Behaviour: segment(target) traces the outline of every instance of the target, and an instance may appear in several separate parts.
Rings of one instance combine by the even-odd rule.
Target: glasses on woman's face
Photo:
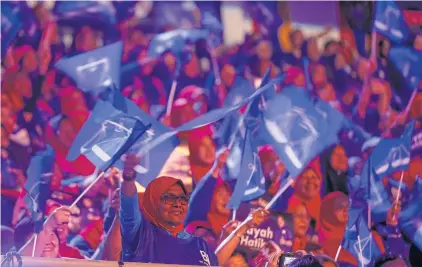
[[[176,202],[178,202],[182,205],[188,205],[189,201],[189,197],[184,195],[182,196],[178,196],[171,194],[165,194],[161,196],[161,202],[162,200],[165,204],[172,205],[176,204]]]

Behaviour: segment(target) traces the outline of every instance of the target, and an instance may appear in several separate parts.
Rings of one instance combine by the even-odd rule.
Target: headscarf
[[[205,97],[204,89],[198,86],[194,85],[189,85],[184,88],[180,91],[179,96],[180,98],[184,98],[188,100],[188,102],[192,103],[192,106],[197,115],[201,115],[206,113],[207,109],[207,105]],[[201,96],[203,96],[204,100],[200,99]]]
[[[177,234],[183,230],[183,223],[177,226],[172,226],[163,221],[161,218],[159,211],[160,198],[170,187],[177,184],[181,186],[186,194],[187,191],[182,181],[172,177],[165,176],[161,176],[153,180],[147,187],[144,194],[141,208],[144,218],[153,224],[168,231],[172,236],[177,236]]]
[[[306,206],[307,210],[309,211],[309,215],[315,220],[318,221],[321,201],[321,195],[319,194],[310,199],[305,198],[300,192],[299,189],[303,178],[303,174],[305,171],[310,169],[313,170],[321,181],[321,188],[322,186],[322,177],[320,168],[319,157],[309,163],[307,167],[297,178],[295,183],[294,192],[288,202],[288,208],[287,213],[291,213],[295,210],[297,206],[302,204]]]
[[[213,232],[214,232],[215,236],[219,237],[221,233],[223,226],[228,223],[230,219],[230,215],[228,213],[227,215],[221,214],[216,210],[216,205],[215,205],[218,194],[217,194],[219,190],[224,189],[228,190],[229,193],[231,193],[231,189],[229,184],[221,179],[218,179],[217,182],[216,186],[213,192],[213,195],[211,204],[209,212],[207,214],[207,220],[211,226]]]
[[[336,191],[326,195],[321,204],[320,212],[320,216],[318,230],[318,241],[324,250],[327,255],[333,258],[335,257],[338,248],[342,241],[343,237],[347,224],[348,223],[341,223],[337,221],[334,214],[336,210],[336,202],[344,201],[348,201],[348,197],[342,192]],[[344,263],[357,264],[356,258],[349,252],[342,248],[339,255],[339,261]]]
[[[187,136],[189,152],[189,160],[191,169],[192,177],[196,182],[200,180],[211,168],[213,164],[203,163],[199,157],[200,148],[206,138],[210,139],[215,149],[215,145],[211,137],[211,133],[209,128],[200,128],[189,132]]]

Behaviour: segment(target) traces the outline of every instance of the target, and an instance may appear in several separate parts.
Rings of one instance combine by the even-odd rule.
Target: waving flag
[[[368,266],[370,262],[381,254],[381,251],[373,238],[372,234],[368,227],[368,219],[366,214],[368,214],[367,207],[365,202],[352,201],[348,212],[349,216],[348,221],[345,233],[343,238],[342,247],[352,253],[360,263],[364,266]]]
[[[417,175],[416,181],[413,187],[411,195],[407,205],[401,211],[398,219],[400,229],[405,233],[407,237],[411,239],[414,244],[422,251],[422,208],[421,204],[422,200],[422,179]]]
[[[409,35],[409,31],[408,26],[402,13],[400,9],[394,1],[377,1],[376,4],[375,18],[373,24],[374,29],[388,38],[392,41],[396,43],[402,43],[407,41]]]
[[[119,159],[121,155],[127,151],[133,144],[136,141],[143,135],[147,128],[142,121],[135,117],[125,113],[117,109],[110,103],[100,100],[98,100],[89,117],[74,140],[68,154],[68,160],[75,160],[81,154],[85,155],[96,167],[102,170],[106,170]]]
[[[53,171],[55,156],[55,152],[51,146],[47,145],[46,150],[38,153],[32,158],[27,171],[27,180],[24,186],[26,191],[26,195],[24,199],[27,204],[28,209],[31,211],[31,215],[35,224],[35,232],[37,233],[41,231],[44,221],[44,217],[46,210],[46,204],[51,195],[50,186],[50,180],[53,175]]]
[[[265,129],[269,135],[267,142],[272,145],[292,177],[298,176],[310,161],[327,147],[337,142],[337,133],[341,129],[343,121],[343,116],[336,110],[331,107],[328,103],[318,100],[314,103],[304,88],[288,87],[278,94],[272,99],[266,103],[267,107],[264,113],[264,120]]]
[[[241,165],[240,170],[234,191],[230,200],[227,207],[231,209],[237,209],[242,201],[249,201],[253,199],[257,198],[262,195],[266,192],[265,183],[265,177],[264,177],[259,157],[257,147],[253,143],[251,137],[251,133],[247,131],[246,136],[243,143],[243,147]]]
[[[110,26],[114,25],[117,21],[114,7],[112,3],[100,1],[58,1],[55,5],[53,11],[59,22],[68,25],[72,27],[79,26],[83,26],[88,24],[94,27],[103,29]]]
[[[208,32],[206,30],[194,29],[181,29],[177,30],[170,31],[156,35],[151,41],[149,45],[147,53],[149,57],[153,57],[154,58],[159,56],[166,51],[170,51],[176,55],[180,55],[184,51],[185,43],[194,43],[199,40],[203,39],[206,40],[208,36]]]
[[[254,89],[251,83],[247,80],[239,76],[238,75],[235,79],[234,84],[232,88],[226,98],[223,105],[225,107],[235,105],[239,103],[248,96],[252,94],[254,91]]]
[[[368,201],[371,208],[372,220],[377,223],[385,220],[386,213],[391,206],[391,202],[389,196],[383,183],[382,178],[392,174],[397,171],[402,171],[407,169],[409,165],[413,129],[415,121],[413,121],[406,127],[405,131],[401,137],[392,139],[383,139],[378,143],[365,163],[359,184],[358,189],[350,194],[361,201]],[[360,194],[359,197],[354,194]]]
[[[117,109],[137,118],[144,122],[152,125],[140,139],[132,146],[131,151],[135,152],[143,151],[139,164],[135,169],[137,175],[136,179],[142,186],[146,187],[159,173],[172,152],[179,143],[178,138],[165,126],[140,109],[139,107],[116,90],[108,90],[105,96],[113,105]],[[162,141],[155,146],[149,146],[151,141],[159,138],[163,138]]]
[[[155,19],[156,18],[155,22],[162,27],[167,27],[171,26],[177,28],[194,28],[198,21],[197,20],[196,12],[199,11],[197,6],[194,1],[190,1],[172,2],[164,1],[162,2],[154,2],[153,9]]]
[[[419,85],[420,80],[422,75],[422,51],[417,51],[411,47],[401,46],[396,46],[391,48],[388,55],[390,59],[396,67],[401,73],[406,83],[406,86],[411,90],[417,90]]]
[[[23,24],[17,14],[8,6],[2,3],[1,12],[1,53],[2,59],[4,56],[8,48],[15,39],[21,28],[22,28]]]
[[[98,94],[102,92],[114,83],[118,89],[120,82],[120,67],[123,43],[121,41],[116,43],[109,45],[69,58],[63,58],[56,63],[55,67],[59,69],[71,77],[83,91]]]

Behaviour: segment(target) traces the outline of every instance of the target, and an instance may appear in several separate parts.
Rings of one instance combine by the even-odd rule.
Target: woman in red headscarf
[[[343,192],[336,191],[326,195],[322,202],[320,210],[320,217],[318,229],[318,241],[327,256],[335,258],[338,248],[341,244],[348,220],[348,215],[349,199]],[[339,262],[357,265],[357,259],[349,252],[342,248],[340,252],[338,260]]]
[[[123,174],[124,180],[121,187],[121,195],[120,218],[122,235],[123,253],[123,259],[126,261],[152,263],[214,266],[218,266],[218,261],[213,251],[210,251],[206,243],[203,239],[188,234],[184,231],[183,223],[188,209],[189,197],[186,189],[182,181],[171,177],[159,177],[152,181],[147,187],[143,197],[141,212],[138,207],[138,196],[135,183],[135,176],[134,167],[140,162],[136,156],[128,155],[125,161]]]
[[[199,129],[191,131],[187,133],[187,138],[189,150],[189,159],[193,181],[194,183],[198,183],[203,176],[210,170],[215,160],[216,148],[215,144],[211,137],[211,134],[209,128],[199,128]]]
[[[288,208],[287,212],[291,213],[295,210],[297,206],[302,204],[305,205],[310,215],[314,220],[318,221],[321,201],[321,197],[322,177],[320,167],[319,159],[316,159],[309,164],[307,168],[303,171],[297,179],[294,186],[294,192],[288,202]]]

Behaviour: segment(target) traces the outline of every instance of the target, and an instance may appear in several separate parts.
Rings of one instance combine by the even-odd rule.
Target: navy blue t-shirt
[[[201,238],[193,236],[184,232],[180,232],[177,237],[172,236],[165,230],[151,223],[142,216],[138,206],[138,194],[131,197],[127,197],[121,194],[121,217],[123,249],[124,261],[150,263],[175,264],[205,266],[219,266],[216,255],[208,247],[207,243]]]

